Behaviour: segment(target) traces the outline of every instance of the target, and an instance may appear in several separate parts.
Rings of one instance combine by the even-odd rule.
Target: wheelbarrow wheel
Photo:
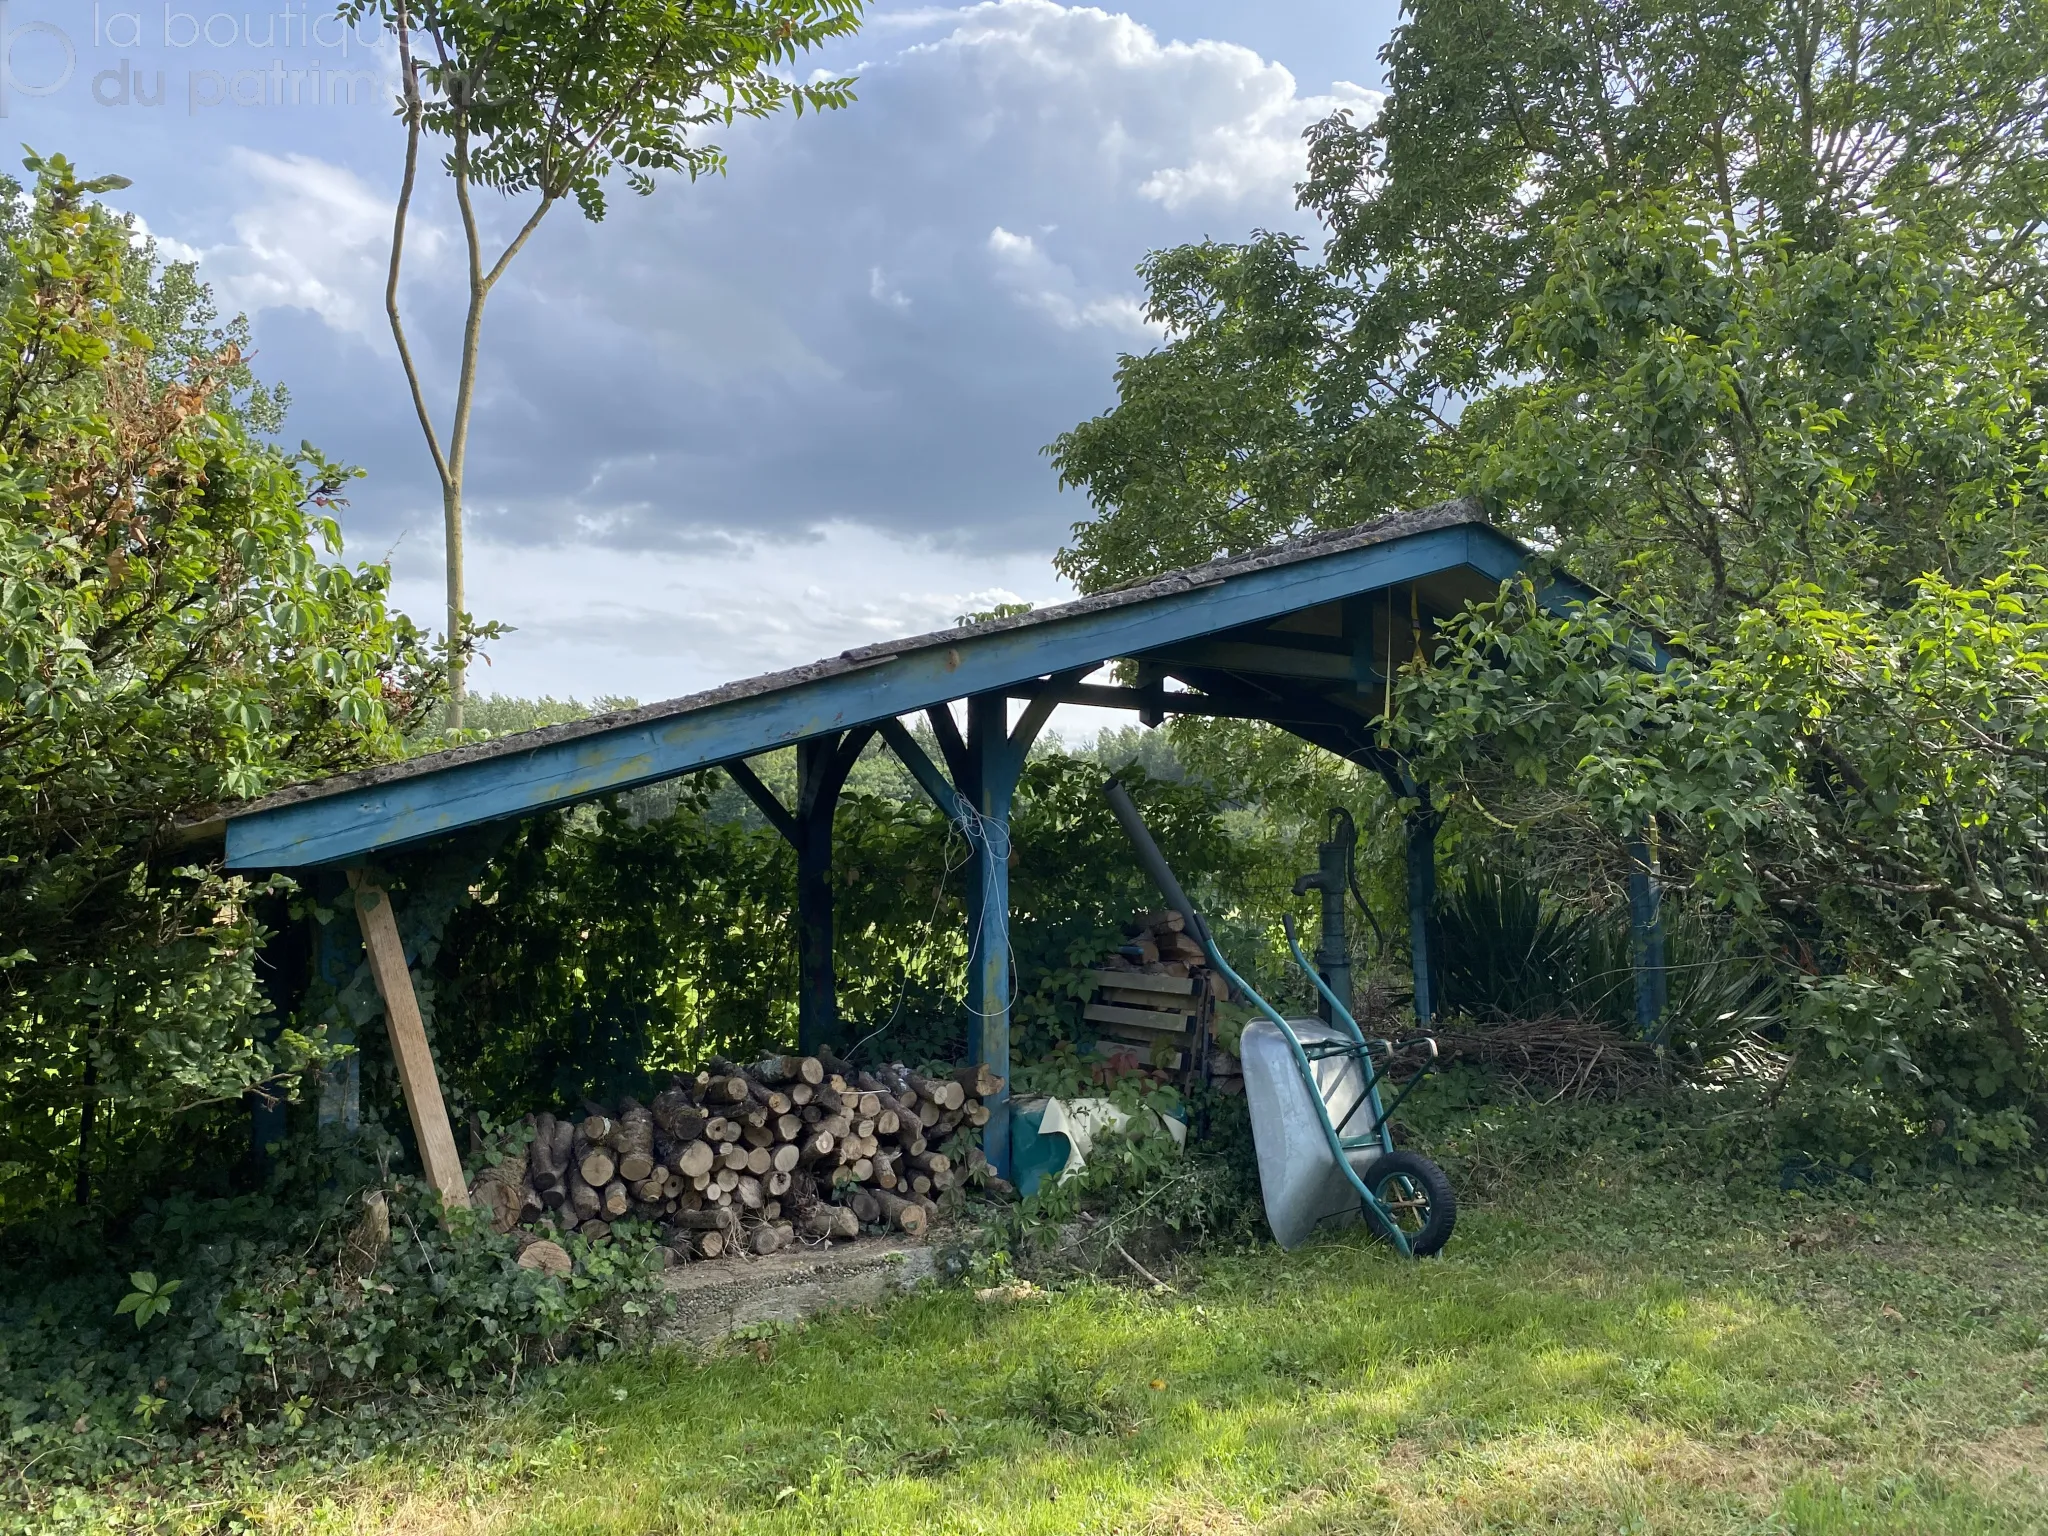
[[[1440,1252],[1451,1236],[1457,1215],[1455,1196],[1445,1173],[1431,1160],[1411,1151],[1396,1151],[1374,1160],[1364,1177],[1367,1188],[1397,1224],[1415,1257],[1425,1257]]]

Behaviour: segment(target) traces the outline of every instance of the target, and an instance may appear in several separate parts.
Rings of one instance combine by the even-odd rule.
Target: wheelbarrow
[[[1221,953],[1206,923],[1186,896],[1121,782],[1111,778],[1103,792],[1147,872],[1218,970],[1263,1016],[1246,1024],[1240,1049],[1264,1202],[1271,1231],[1283,1250],[1297,1247],[1321,1227],[1365,1220],[1405,1256],[1422,1257],[1437,1253],[1450,1238],[1456,1219],[1456,1199],[1444,1172],[1429,1158],[1394,1147],[1388,1118],[1427,1073],[1426,1065],[1386,1102],[1380,1091],[1394,1059],[1419,1053],[1434,1062],[1437,1043],[1426,1034],[1394,1040],[1368,1038],[1302,951],[1291,914],[1282,918],[1290,951],[1330,1007],[1331,1019],[1286,1019],[1238,975]]]

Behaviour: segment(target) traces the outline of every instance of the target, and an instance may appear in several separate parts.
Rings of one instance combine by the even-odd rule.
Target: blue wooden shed
[[[1433,896],[1435,812],[1379,738],[1392,672],[1416,654],[1431,626],[1530,566],[1531,552],[1490,525],[1475,503],[1459,500],[1302,538],[1025,614],[852,649],[816,663],[676,699],[308,783],[232,808],[224,818],[227,865],[239,871],[353,870],[373,969],[395,1032],[414,1009],[388,906],[360,874],[379,854],[714,766],[726,768],[797,851],[801,1047],[835,1043],[838,1026],[832,965],[832,821],[841,787],[861,750],[878,734],[970,841],[968,1002],[970,1058],[1009,1078],[1008,828],[1011,800],[1028,749],[1060,702],[1128,709],[1149,725],[1175,714],[1261,719],[1385,776],[1401,792],[1421,795],[1409,832],[1411,912],[1425,913]],[[454,1149],[429,1061],[422,1075],[400,1065],[430,1175],[447,1190]],[[750,756],[793,745],[799,754],[797,803],[783,806],[746,764]],[[1418,1015],[1431,1014],[1425,922],[1412,922]],[[986,1153],[999,1170],[1008,1167],[1008,1116],[1000,1103],[986,1133]],[[932,762],[901,722],[920,714],[929,720],[944,761]],[[1553,575],[1545,598],[1566,605],[1591,594]],[[1129,663],[1115,686],[1085,680],[1107,662]],[[1636,902],[1639,933],[1653,931],[1654,895]],[[1645,858],[1639,886],[1652,892]],[[964,700],[964,730],[952,709]]]

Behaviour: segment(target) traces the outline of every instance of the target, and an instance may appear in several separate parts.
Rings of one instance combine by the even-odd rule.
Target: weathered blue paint
[[[1418,1027],[1427,1028],[1435,1016],[1436,1002],[1433,992],[1429,932],[1436,894],[1435,838],[1439,817],[1425,808],[1408,816],[1406,843],[1411,959],[1414,994],[1414,1010]]]
[[[462,763],[371,787],[229,817],[226,862],[235,869],[294,868],[342,862],[471,826],[571,803],[931,706],[940,701],[1003,689],[1031,679],[1146,651],[1460,566],[1499,581],[1522,569],[1525,554],[1510,539],[1480,525],[1459,525],[1321,558],[1254,571],[1131,605],[958,640],[784,689],[507,755]],[[1572,590],[1560,583],[1557,594],[1568,602]]]
[[[1009,897],[1010,811],[1016,785],[1030,747],[1051,711],[1052,701],[1035,701],[1025,709],[1014,731],[1008,725],[1008,698],[998,691],[969,698],[965,755],[972,777],[964,793],[974,812],[964,823],[975,865],[969,905],[968,1022],[970,1064],[986,1064],[1002,1080],[1000,1089],[987,1103],[992,1115],[983,1133],[983,1151],[999,1176],[1010,1175],[1010,1028],[1012,956],[1009,940]]]
[[[1640,1035],[1649,1040],[1661,1039],[1668,998],[1668,979],[1655,848],[1645,839],[1635,839],[1627,845],[1631,941],[1636,1013]]]

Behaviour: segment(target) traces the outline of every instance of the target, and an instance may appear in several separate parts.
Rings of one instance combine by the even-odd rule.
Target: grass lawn
[[[1243,1532],[2048,1532],[2048,1218],[1928,1191],[1735,1196],[1708,1180],[1644,1174],[1619,1158],[1583,1157],[1551,1179],[1517,1175],[1474,1199],[1445,1258],[1409,1264],[1362,1240],[1337,1240],[1286,1256],[1268,1248],[1182,1267],[1173,1295],[1091,1283],[1012,1303],[980,1303],[956,1289],[734,1345],[708,1362],[670,1351],[587,1368],[368,1464],[278,1469],[196,1491],[132,1490],[42,1505],[40,1529],[624,1533]]]

